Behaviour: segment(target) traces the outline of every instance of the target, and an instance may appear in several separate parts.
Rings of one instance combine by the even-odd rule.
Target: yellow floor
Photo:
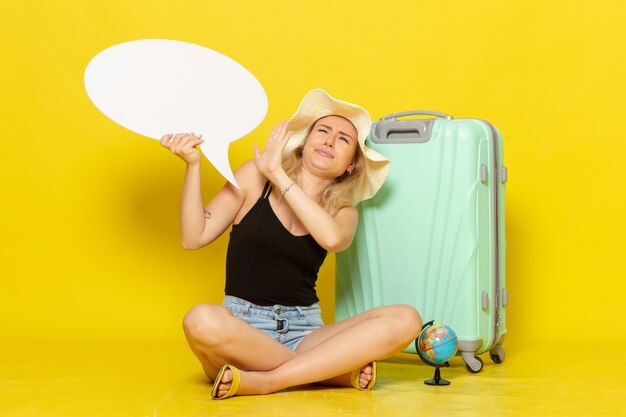
[[[209,385],[204,379],[199,368],[182,339],[166,343],[124,342],[57,344],[5,343],[0,346],[0,417],[146,416],[331,416],[483,416],[494,415],[517,416],[626,416],[626,359],[616,346],[614,351],[593,352],[599,356],[594,360],[571,346],[567,352],[535,349],[507,351],[507,357],[503,365],[495,365],[484,354],[485,368],[480,374],[469,374],[460,358],[454,358],[450,368],[443,369],[442,376],[453,382],[450,387],[430,387],[422,381],[433,376],[433,369],[421,363],[414,354],[401,354],[379,364],[379,384],[372,392],[362,392],[349,388],[332,389],[309,386],[265,396],[237,397],[220,402],[209,399]]]

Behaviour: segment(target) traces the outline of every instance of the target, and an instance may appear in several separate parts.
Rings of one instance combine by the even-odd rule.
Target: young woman
[[[323,326],[315,286],[318,271],[327,253],[345,250],[351,243],[359,220],[355,206],[359,201],[372,197],[382,185],[389,169],[389,161],[364,145],[370,126],[370,117],[363,108],[331,97],[325,91],[317,89],[308,93],[289,122],[283,121],[273,129],[263,152],[255,146],[253,159],[243,164],[235,173],[240,190],[228,183],[204,207],[200,189],[200,154],[196,147],[203,140],[192,134],[165,135],[160,143],[187,163],[180,213],[183,246],[188,249],[200,248],[212,242],[232,225],[227,256],[225,297],[222,305],[197,305],[186,314],[183,324],[188,343],[210,379],[214,381],[211,397],[221,399],[236,395],[265,394],[293,386],[317,382],[334,386],[352,386],[360,390],[372,389],[376,382],[376,361],[396,354],[417,337],[421,328],[421,318],[413,307],[402,305],[378,307],[341,322]]]

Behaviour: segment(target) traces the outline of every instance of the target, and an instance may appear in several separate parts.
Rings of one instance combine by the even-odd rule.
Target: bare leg
[[[350,319],[317,330],[305,338],[300,345],[296,356],[289,358],[273,370],[258,372],[241,372],[241,384],[238,391],[239,395],[269,393],[292,386],[321,381],[346,385],[346,376],[352,371],[364,367],[362,374],[367,375],[367,365],[373,361],[391,356],[405,347],[418,336],[421,327],[421,318],[415,309],[409,306],[388,306],[370,310]],[[232,380],[231,372],[227,371],[220,382],[219,395],[226,393]]]
[[[273,369],[298,355],[288,348],[277,342],[259,330],[232,315],[228,309],[222,306],[205,304],[193,307],[186,315],[183,321],[183,325],[189,346],[201,363],[208,378],[214,380],[220,368],[225,364],[231,364],[243,370],[266,371]]]
[[[353,317],[323,327],[305,337],[296,350],[296,352],[301,353],[310,350],[332,336],[346,329],[354,326],[370,318],[372,314],[377,313],[385,312],[385,314],[392,314],[396,310],[398,306],[391,306],[377,309],[373,309]],[[336,376],[319,382],[320,384],[330,386],[352,386],[351,375],[354,370],[345,374]],[[359,385],[363,389],[371,382],[373,369],[370,362],[359,368],[360,372]],[[401,309],[405,306],[399,306]]]

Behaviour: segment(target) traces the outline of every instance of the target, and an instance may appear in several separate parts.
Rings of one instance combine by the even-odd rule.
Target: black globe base
[[[451,384],[451,382],[445,379],[441,378],[440,372],[440,368],[436,367],[435,371],[434,378],[430,379],[424,381],[424,383],[428,385],[439,386],[446,386]]]

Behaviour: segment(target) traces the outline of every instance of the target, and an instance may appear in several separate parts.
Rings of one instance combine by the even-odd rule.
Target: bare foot
[[[238,370],[240,376],[239,385],[235,394],[236,395],[244,395],[265,394],[269,392],[264,376],[264,372],[249,372]],[[220,398],[226,395],[232,386],[233,380],[233,372],[231,369],[227,368],[219,381],[215,381],[218,383],[217,393],[217,397]]]
[[[371,382],[374,378],[374,372],[372,363],[368,363],[358,370],[321,381],[319,383],[326,386],[355,387],[354,388],[358,387],[363,390],[370,386]],[[357,371],[358,373],[358,377],[354,378]]]

